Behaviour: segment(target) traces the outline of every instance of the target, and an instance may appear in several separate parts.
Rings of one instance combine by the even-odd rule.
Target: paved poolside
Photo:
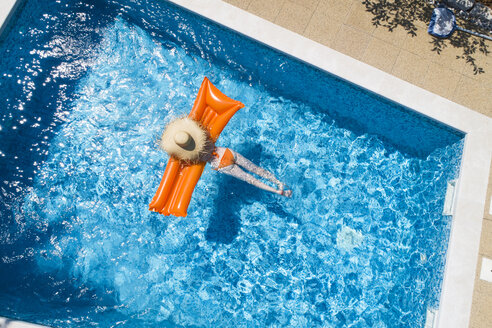
[[[486,55],[477,50],[470,57],[474,59],[475,67],[483,68],[484,74],[475,74],[473,65],[458,57],[463,56],[463,48],[453,46],[450,40],[442,40],[440,53],[434,51],[433,37],[426,32],[428,20],[415,21],[416,35],[412,36],[399,27],[390,32],[385,27],[374,27],[372,20],[374,16],[368,12],[361,0],[223,0],[229,3],[354,58],[436,94],[488,116],[492,118],[492,54]],[[470,324],[471,328],[489,328],[492,321],[492,282],[480,279],[482,258],[492,258],[492,212],[490,214],[492,193],[492,175],[489,174],[488,188],[477,267]],[[491,52],[492,42],[484,41]],[[472,37],[471,40],[477,42],[479,38]]]

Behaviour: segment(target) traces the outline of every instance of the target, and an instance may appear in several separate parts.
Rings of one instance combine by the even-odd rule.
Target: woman
[[[254,164],[238,153],[228,148],[220,147],[216,147],[206,131],[195,121],[189,118],[183,118],[170,122],[164,132],[160,142],[160,147],[170,155],[187,162],[209,162],[214,170],[233,176],[264,190],[288,197],[292,194],[292,190],[284,190],[285,185],[276,178],[273,174]],[[246,170],[272,182],[277,186],[277,189],[272,187],[258,179],[244,170]]]

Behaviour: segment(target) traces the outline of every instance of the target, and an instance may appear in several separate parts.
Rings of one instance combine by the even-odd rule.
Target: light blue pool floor
[[[450,223],[449,219],[441,215],[447,179],[455,178],[460,143],[435,151],[426,159],[411,158],[386,145],[375,136],[355,134],[341,127],[320,110],[269,94],[265,89],[230,78],[233,74],[194,56],[170,43],[158,43],[140,29],[119,20],[106,33],[98,53],[92,60],[89,71],[78,85],[77,98],[66,115],[65,122],[51,141],[48,159],[38,166],[34,185],[25,198],[19,214],[34,236],[52,230],[51,237],[32,250],[40,273],[71,281],[79,292],[63,301],[63,306],[82,309],[60,318],[44,318],[46,324],[67,328],[79,320],[90,327],[90,317],[107,314],[107,319],[98,326],[154,326],[264,327],[268,325],[299,327],[368,327],[423,326],[426,308],[437,305]],[[157,148],[157,141],[166,123],[189,112],[204,75],[225,93],[247,105],[228,123],[217,145],[230,147],[274,173],[293,190],[293,197],[288,199],[261,191],[207,168],[196,189],[186,218],[166,217],[148,211],[148,205],[158,185],[168,157]],[[109,301],[102,305],[76,302],[89,291]],[[46,302],[58,292],[54,286],[45,296]]]

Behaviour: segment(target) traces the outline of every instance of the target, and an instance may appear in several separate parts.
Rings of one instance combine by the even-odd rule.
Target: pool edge
[[[0,317],[0,327],[9,328],[50,328],[48,327],[22,321],[14,320],[8,318],[2,317]]]
[[[3,0],[0,4],[0,41],[2,41],[5,33],[7,33],[8,27],[12,19],[15,15],[20,6],[25,0]]]
[[[458,184],[455,212],[453,216],[440,299],[437,327],[468,327],[470,320],[477,261],[479,254],[480,237],[487,190],[490,162],[492,155],[492,119],[488,117],[414,85],[302,36],[220,0],[167,0],[280,51],[292,56],[411,109],[416,112],[461,131],[465,133],[465,140]]]

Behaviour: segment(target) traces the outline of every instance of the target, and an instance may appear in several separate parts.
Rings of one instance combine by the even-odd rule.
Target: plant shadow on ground
[[[398,27],[404,28],[406,32],[413,37],[417,36],[417,29],[416,22],[420,21],[429,24],[433,9],[438,5],[430,4],[423,0],[363,0],[361,4],[365,5],[367,11],[374,15],[372,22],[374,26],[386,28],[391,32]],[[441,39],[434,36],[431,42],[433,47],[432,50],[439,54],[449,45],[462,49],[462,55],[456,57],[465,61],[472,66],[475,75],[485,73],[484,69],[478,65],[475,55],[479,53],[486,55],[490,53],[489,49],[484,39],[476,37],[464,32],[456,31],[453,35],[446,39]],[[457,25],[480,33],[486,34],[488,33],[473,24],[457,17]]]

